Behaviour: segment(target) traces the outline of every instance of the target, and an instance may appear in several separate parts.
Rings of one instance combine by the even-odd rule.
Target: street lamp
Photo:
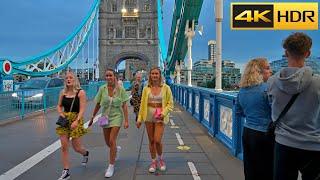
[[[195,34],[194,27],[194,20],[187,20],[186,22],[185,35],[187,38],[187,43],[188,49],[187,56],[188,54],[187,66],[188,82],[188,86],[192,86],[191,80],[192,72],[192,40]]]
[[[222,66],[222,29],[223,11],[223,0],[215,0],[215,12],[216,30],[216,46],[217,50],[216,71],[216,77],[215,90],[220,91],[222,91]]]
[[[122,13],[126,13],[127,11],[127,9],[126,8],[122,8],[121,11]]]

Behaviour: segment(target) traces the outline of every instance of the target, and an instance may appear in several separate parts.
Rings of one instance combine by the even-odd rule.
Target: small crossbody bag
[[[110,99],[109,105],[107,110],[105,114],[101,115],[102,116],[98,118],[98,123],[100,127],[103,127],[109,124],[109,120],[108,116],[110,112],[111,107],[113,100],[113,95],[112,97],[109,97]],[[114,96],[115,92],[113,92],[113,94]]]
[[[68,127],[69,123],[68,124],[68,119],[65,117],[59,116],[59,117],[56,123],[58,125],[61,127],[66,127],[64,128]],[[74,97],[70,108],[69,111],[70,112],[72,111],[75,99],[78,95],[79,91],[75,94],[77,95]]]

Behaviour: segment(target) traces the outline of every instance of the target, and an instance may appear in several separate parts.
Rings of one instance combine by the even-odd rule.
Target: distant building
[[[205,59],[203,59],[194,63],[192,73],[192,80],[193,84],[198,85],[202,83],[206,83],[207,81],[211,81],[215,76],[215,69],[213,66],[212,61],[209,61]]]
[[[310,57],[306,59],[305,66],[308,66],[312,68],[314,73],[316,74],[320,74],[320,57],[310,56]],[[289,66],[288,65],[287,59],[284,54],[281,59],[273,61],[270,64],[271,70],[272,68],[273,73],[279,72],[281,68]]]
[[[223,82],[224,82],[228,85],[230,85],[239,84],[241,77],[240,69],[235,67],[235,63],[232,61],[228,60],[224,60],[223,62],[222,60],[222,78]]]
[[[194,63],[192,73],[192,84],[200,86],[205,86],[208,81],[212,81],[215,77],[215,69],[216,65],[211,61],[204,59],[202,59]],[[225,60],[223,61],[222,62],[222,78],[225,85],[234,85],[239,83],[241,78],[240,69],[235,67],[235,63],[233,61]]]
[[[181,72],[180,73],[181,83],[186,83],[187,81],[187,67],[185,65],[184,61],[180,61]]]
[[[208,41],[208,61],[211,61],[212,63],[216,61],[216,41],[212,40]]]
[[[89,68],[89,79],[88,76],[88,68],[83,68],[85,69],[69,69],[73,72],[76,73],[78,78],[80,78],[92,80],[93,72],[96,70],[93,68]],[[61,75],[64,76],[64,73],[60,73],[60,77]],[[104,77],[101,78],[104,79]]]

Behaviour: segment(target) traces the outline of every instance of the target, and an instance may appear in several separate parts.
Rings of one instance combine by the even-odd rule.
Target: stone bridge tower
[[[100,78],[103,78],[106,67],[116,69],[120,62],[126,60],[139,60],[145,62],[147,70],[153,66],[158,66],[159,60],[158,39],[157,6],[157,0],[101,0],[99,16],[99,66]],[[136,70],[140,70],[137,67]]]

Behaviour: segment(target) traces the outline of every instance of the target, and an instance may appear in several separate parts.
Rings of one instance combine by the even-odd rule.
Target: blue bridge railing
[[[187,111],[196,119],[208,130],[209,134],[216,138],[224,144],[230,151],[233,155],[241,159],[242,159],[243,155],[243,150],[241,140],[244,118],[240,115],[239,111],[239,107],[237,101],[237,92],[218,92],[212,89],[197,87],[192,87],[179,84],[172,84],[171,87],[174,98],[174,100],[184,107],[185,110]]]
[[[60,91],[62,90],[62,86],[57,88],[51,88],[36,90],[30,89],[32,90],[18,90],[10,92],[0,92],[0,123],[13,118],[22,119],[27,115],[36,112],[42,111],[46,112],[48,109],[56,107],[59,97]],[[86,91],[86,95],[88,100],[92,100],[95,96],[99,88],[104,82],[94,82],[86,85],[80,87]]]

